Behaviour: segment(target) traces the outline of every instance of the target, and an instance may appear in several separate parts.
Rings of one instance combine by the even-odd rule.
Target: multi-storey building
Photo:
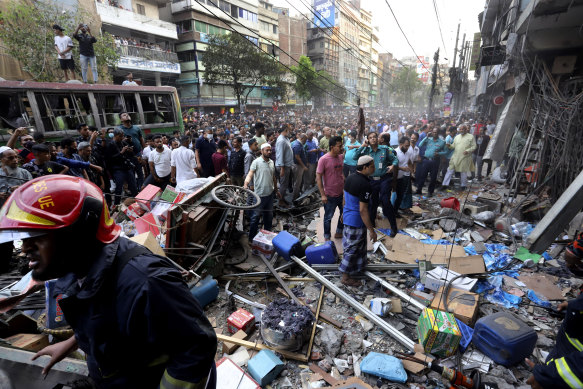
[[[372,14],[369,12],[361,8],[360,11],[360,17],[358,21],[359,38],[358,47],[360,58],[358,72],[358,79],[357,90],[362,103],[366,106],[372,106],[373,104],[372,100],[373,78],[376,74],[376,69],[372,69],[372,58],[373,54],[372,49]],[[376,55],[378,56],[378,51]]]
[[[114,83],[121,83],[129,72],[133,73],[134,79],[140,80],[143,85],[173,85],[180,73],[180,68],[174,46],[177,39],[176,25],[167,21],[161,20],[161,11],[168,6],[166,0],[96,0],[95,6],[102,23],[102,30],[114,35],[116,39],[116,49],[120,57],[116,69],[111,69]]]
[[[382,79],[387,83],[391,81],[394,75],[395,69],[394,61],[392,53],[379,53],[379,69],[381,69]],[[391,101],[390,98],[390,91],[387,85],[383,85],[380,89],[378,97],[378,106],[389,106]]]
[[[286,66],[296,65],[302,55],[307,55],[307,31],[308,33],[306,18],[304,17],[291,17],[288,8],[273,7],[273,11],[278,14],[279,36],[279,46],[281,50],[279,58],[280,62]]]
[[[259,43],[263,51],[270,54],[276,58],[279,58],[279,27],[278,14],[273,9],[273,5],[267,1],[263,0],[259,0],[258,14],[259,32]]]
[[[279,49],[270,45],[279,41],[277,21],[277,15],[271,11],[271,4],[266,1],[252,0],[211,0],[201,1],[202,5],[196,0],[178,0],[171,4],[172,17],[177,26],[179,43],[176,48],[182,72],[177,82],[183,107],[198,107],[208,110],[220,111],[233,108],[238,104],[232,88],[226,85],[210,85],[205,83],[205,71],[202,59],[208,46],[208,34],[223,34],[233,30],[247,37],[250,41],[271,53]],[[256,108],[271,106],[271,101],[263,95],[261,88],[256,88],[249,95],[246,106]],[[260,21],[266,30],[269,23],[270,32],[260,29]],[[262,5],[263,9],[259,10]]]

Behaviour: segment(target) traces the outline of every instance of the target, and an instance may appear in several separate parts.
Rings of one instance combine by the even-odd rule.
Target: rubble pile
[[[481,381],[499,388],[530,387],[525,383],[532,371],[523,361],[525,357],[542,364],[555,344],[557,330],[564,319],[556,308],[559,302],[573,298],[583,283],[566,269],[561,254],[564,247],[581,226],[572,227],[542,254],[530,253],[524,243],[537,224],[531,212],[522,213],[514,204],[505,204],[505,188],[496,184],[484,184],[478,189],[460,193],[450,191],[431,197],[416,194],[413,206],[398,220],[399,234],[391,239],[388,220],[377,219],[379,242],[369,245],[367,271],[357,277],[361,286],[348,287],[341,284],[338,269],[342,248],[341,240],[333,240],[335,261],[310,262],[312,269],[333,283],[326,286],[294,261],[315,243],[322,243],[322,211],[315,191],[300,197],[297,208],[275,211],[274,232],[262,231],[251,243],[245,238],[239,211],[221,210],[207,195],[198,197],[190,204],[190,225],[154,230],[149,223],[146,233],[133,238],[158,254],[170,257],[183,269],[192,292],[205,308],[205,312],[217,334],[219,345],[216,356],[219,382],[227,377],[268,388],[299,388],[340,387],[375,388],[436,388],[447,383],[446,372],[456,371],[475,378],[479,371]],[[22,335],[27,332],[36,333],[36,321],[43,310],[44,288],[28,279],[1,291],[6,306],[1,337],[12,346],[34,351],[49,343],[50,328],[30,338]],[[139,226],[134,222],[155,211],[133,202],[124,206],[124,230],[128,235]],[[283,231],[297,241],[288,261],[277,246],[277,236]],[[498,317],[524,331],[518,338],[507,338],[491,321]],[[201,228],[208,230],[197,243],[180,244],[180,233],[189,234]],[[390,326],[381,328],[376,321],[351,305],[352,300]],[[29,320],[17,321],[8,317],[19,311]],[[165,210],[167,221],[173,218],[171,205]],[[164,234],[173,234],[173,240],[166,240]],[[537,204],[529,199],[530,209]],[[55,320],[54,314],[45,320]]]

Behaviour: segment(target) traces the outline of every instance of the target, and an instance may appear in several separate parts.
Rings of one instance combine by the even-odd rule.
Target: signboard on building
[[[446,92],[444,96],[444,103],[443,101],[444,106],[448,106],[452,103],[451,102],[453,95],[451,92]]]
[[[480,66],[487,66],[498,65],[503,64],[506,58],[506,50],[505,46],[499,45],[493,46],[486,46],[482,47],[481,51]]]
[[[470,59],[470,66],[469,70],[471,71],[475,71],[478,63],[479,61],[481,42],[481,33],[477,32],[479,33],[474,33],[474,36],[472,45],[472,49]]]
[[[180,74],[181,72],[180,66],[178,63],[174,63],[151,60],[148,60],[143,58],[121,57],[118,61],[117,66],[120,68],[136,70],[143,70],[156,72],[169,73]]]
[[[335,26],[335,9],[334,0],[314,0],[314,4],[313,8],[315,9],[316,13],[314,17],[314,24],[319,27],[325,28]]]

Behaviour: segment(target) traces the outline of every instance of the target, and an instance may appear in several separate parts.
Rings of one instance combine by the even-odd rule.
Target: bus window
[[[162,123],[157,118],[156,112],[155,97],[153,94],[140,94],[140,99],[142,106],[143,111],[145,120],[145,124],[149,124]]]
[[[125,112],[129,113],[131,117],[133,124],[143,124],[141,122],[137,104],[135,96],[135,94],[131,93],[133,94],[123,94],[123,97],[125,105]]]
[[[177,122],[172,102],[172,95],[168,94],[157,94],[156,97],[156,101],[158,116],[162,119],[161,123],[170,123]]]
[[[46,108],[46,114],[52,124],[52,129],[59,131],[65,131],[71,129],[75,129],[80,122],[81,124],[82,117],[80,116],[73,97],[70,93],[55,93],[51,94],[47,93],[41,95],[44,101],[44,105]]]
[[[77,109],[78,115],[81,121],[89,126],[96,126],[96,121],[90,102],[89,97],[87,93],[75,93],[73,95],[75,104]]]
[[[0,128],[16,128],[26,126],[28,125],[26,112],[25,108],[22,103],[26,98],[23,93],[5,93],[0,95],[0,116],[2,120]]]
[[[121,124],[119,114],[125,111],[125,108],[121,94],[102,93],[96,94],[95,95],[101,120],[102,125],[107,126],[116,126]]]

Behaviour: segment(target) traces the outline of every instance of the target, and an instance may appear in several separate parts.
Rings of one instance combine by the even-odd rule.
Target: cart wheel
[[[244,210],[251,209],[258,207],[260,203],[260,198],[257,194],[250,190],[245,188],[233,185],[222,185],[212,189],[211,195],[214,200],[221,205],[228,208]]]

